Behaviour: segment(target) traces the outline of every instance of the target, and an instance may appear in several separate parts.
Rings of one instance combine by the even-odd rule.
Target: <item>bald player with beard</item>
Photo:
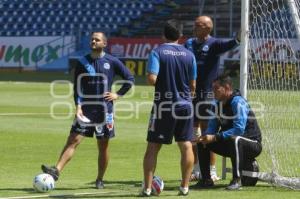
[[[219,64],[220,56],[224,53],[234,48],[238,45],[240,40],[239,36],[236,38],[228,40],[218,39],[210,35],[213,28],[213,23],[211,18],[207,16],[200,16],[195,19],[194,26],[194,33],[195,37],[188,39],[185,44],[185,47],[194,53],[196,59],[197,65],[196,95],[193,101],[195,114],[194,119],[194,133],[196,137],[201,135],[201,132],[204,132],[207,128],[208,124],[208,120],[210,116],[209,111],[211,108],[211,103],[213,99],[212,84],[213,80],[218,76],[219,70]],[[220,179],[217,175],[215,164],[216,162],[216,155],[213,153],[211,153],[211,160],[210,164],[211,176],[212,182]],[[200,180],[201,176],[200,175],[197,157],[197,149],[198,148],[194,147],[195,160],[195,164],[193,173],[190,180]],[[202,155],[198,153],[198,156]]]

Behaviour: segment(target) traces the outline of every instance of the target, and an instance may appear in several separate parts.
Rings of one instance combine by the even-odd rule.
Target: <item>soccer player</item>
[[[195,114],[194,123],[194,132],[195,136],[200,136],[201,132],[205,131],[207,127],[207,123],[209,115],[208,111],[211,106],[211,102],[213,98],[212,91],[212,81],[216,78],[218,74],[219,64],[219,59],[221,54],[235,47],[239,44],[239,37],[227,41],[215,38],[210,35],[213,28],[213,23],[210,17],[206,16],[200,16],[195,19],[194,25],[194,31],[195,37],[191,38],[186,41],[185,46],[187,48],[194,53],[197,62],[198,72],[197,76],[196,87],[196,95],[193,101],[194,105]],[[200,180],[198,163],[197,158],[197,148],[194,146],[195,162],[194,169],[190,180]],[[214,181],[221,179],[217,175],[215,164],[216,160],[216,155],[211,152],[211,176]],[[199,157],[202,154],[198,154]]]
[[[109,153],[108,149],[109,143],[109,139],[115,136],[114,127],[113,102],[125,94],[131,87],[134,81],[134,78],[124,64],[116,58],[104,52],[104,49],[107,44],[107,38],[103,32],[94,32],[91,34],[90,43],[91,53],[79,59],[80,65],[75,68],[74,83],[74,99],[76,107],[76,115],[70,131],[69,136],[56,165],[51,167],[50,166],[42,165],[41,167],[44,172],[52,175],[55,180],[58,180],[59,174],[72,157],[78,145],[80,144],[84,137],[93,137],[94,133],[97,139],[98,151],[98,175],[96,179],[96,188],[104,188],[103,179],[109,160]],[[113,78],[118,75],[125,80],[120,89],[115,93],[110,90],[113,83]]]
[[[182,34],[182,25],[179,21],[173,20],[169,20],[164,27],[163,36],[166,43],[163,44],[151,51],[148,62],[147,71],[147,79],[149,84],[155,86],[155,96],[149,124],[147,139],[148,142],[143,164],[144,170],[144,185],[141,195],[150,197],[152,180],[156,167],[158,154],[163,144],[171,144],[174,136],[181,153],[181,174],[182,180],[179,189],[179,195],[188,195],[189,187],[189,178],[191,174],[194,158],[192,150],[193,122],[192,102],[191,97],[195,90],[196,68],[196,63],[194,55],[183,46],[178,44],[178,40]]]
[[[196,138],[196,142],[199,142],[199,154],[200,152],[199,160],[201,172],[203,178],[201,181],[201,188],[207,188],[214,185],[211,179],[209,166],[210,162],[210,151],[212,151],[223,156],[231,158],[232,166],[232,171],[233,177],[229,185],[226,189],[231,190],[237,190],[241,188],[241,179],[242,169],[246,167],[247,164],[251,164],[262,151],[261,139],[261,132],[254,114],[248,103],[240,94],[238,90],[232,90],[232,81],[230,77],[223,75],[216,78],[213,82],[213,90],[216,101],[214,103],[212,110],[214,112],[214,116],[209,120],[208,127],[201,137]]]

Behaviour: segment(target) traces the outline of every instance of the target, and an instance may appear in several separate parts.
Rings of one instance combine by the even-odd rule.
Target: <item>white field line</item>
[[[0,116],[20,116],[35,115],[51,115],[51,113],[0,113]],[[69,115],[69,113],[55,113],[55,115]]]
[[[87,192],[79,193],[61,194],[52,194],[34,195],[24,196],[6,197],[0,197],[0,199],[23,199],[40,198],[46,198],[50,197],[57,198],[64,198],[78,196],[90,195],[107,194],[111,194],[120,193],[120,191],[104,191],[100,192]]]

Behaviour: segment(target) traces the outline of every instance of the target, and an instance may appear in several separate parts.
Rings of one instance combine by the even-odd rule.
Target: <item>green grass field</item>
[[[97,151],[95,139],[85,139],[79,147],[74,157],[62,173],[55,189],[49,193],[45,194],[36,193],[32,187],[32,181],[34,176],[41,173],[40,166],[43,162],[50,165],[55,163],[68,135],[74,112],[72,96],[61,98],[52,96],[50,82],[37,83],[33,81],[28,83],[11,81],[2,75],[0,83],[0,177],[0,198],[23,196],[35,196],[51,194],[50,198],[136,198],[140,189],[142,177],[142,161],[146,145],[146,132],[153,88],[143,85],[135,86],[132,97],[121,99],[117,105],[116,131],[117,135],[111,142],[110,146],[111,160],[105,178],[106,189],[100,190],[94,189],[94,182],[97,171]],[[229,173],[227,179],[217,182],[215,188],[210,190],[191,190],[188,198],[220,198],[224,199],[239,198],[273,198],[299,198],[300,192],[282,188],[276,188],[264,183],[260,183],[255,187],[244,187],[241,191],[229,192],[224,190],[231,177]],[[176,198],[180,178],[179,153],[177,146],[173,143],[172,145],[164,146],[160,152],[156,174],[164,179],[165,189],[159,197],[164,198]],[[58,84],[53,87],[54,93],[58,95],[68,94],[69,84]],[[221,158],[217,163],[219,174],[221,174]],[[134,107],[131,111],[125,109],[129,102]],[[299,159],[298,153],[291,158]],[[70,76],[61,76],[68,80]],[[73,106],[69,110],[69,104]],[[48,77],[49,81],[53,79]]]

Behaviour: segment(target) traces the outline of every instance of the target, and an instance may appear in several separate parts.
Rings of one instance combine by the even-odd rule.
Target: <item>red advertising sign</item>
[[[135,58],[140,58],[147,59],[149,54],[153,48],[155,48],[164,41],[160,38],[110,38],[108,44],[108,49],[109,53],[116,57]]]
[[[153,48],[159,47],[158,46],[158,45],[163,43],[164,42],[162,38],[110,38],[108,42],[108,52],[114,56],[121,58],[132,58],[147,59],[149,54]],[[179,43],[183,43],[185,39],[184,38],[179,41]]]

